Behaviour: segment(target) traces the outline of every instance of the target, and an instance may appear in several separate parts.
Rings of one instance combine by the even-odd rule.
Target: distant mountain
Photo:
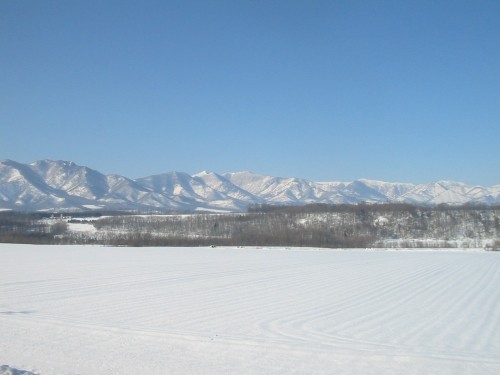
[[[451,204],[477,203],[500,204],[500,184],[492,187],[469,186],[459,182],[443,181],[427,184],[396,183],[362,179],[351,182],[315,182],[297,178],[284,178],[261,175],[249,172],[218,174],[210,172],[202,172],[192,176],[181,172],[172,172],[133,180],[119,175],[105,175],[97,171],[71,162],[45,160],[24,164],[9,160],[0,161],[0,209],[33,211],[40,210],[158,210],[195,211],[199,210],[232,212],[243,211],[251,204],[265,204],[299,205],[310,203],[353,204],[361,202],[375,203],[392,202],[432,205],[444,203]]]

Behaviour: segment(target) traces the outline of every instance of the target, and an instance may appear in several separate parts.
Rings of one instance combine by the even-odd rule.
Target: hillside
[[[219,174],[211,172],[203,172],[192,175],[181,172],[172,172],[135,179],[117,175],[106,175],[84,166],[80,166],[72,162],[44,160],[28,164],[24,164],[9,160],[0,161],[0,210],[31,211],[57,211],[120,210],[132,211],[177,212],[211,211],[220,212],[245,212],[249,206],[257,204],[300,205],[316,203],[331,204],[384,203],[388,202],[424,205],[479,203],[491,205],[500,203],[500,184],[491,187],[469,186],[461,182],[441,181],[425,184],[400,183],[361,179],[350,182],[316,182],[298,178],[283,178],[244,172]]]

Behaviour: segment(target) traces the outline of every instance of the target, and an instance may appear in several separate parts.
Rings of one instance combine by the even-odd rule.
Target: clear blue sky
[[[439,1],[271,0],[210,1],[2,0],[0,4],[0,158],[26,162],[42,159],[69,160],[109,173],[116,173],[135,178],[174,170],[195,173],[205,169],[219,173],[246,170],[283,177],[295,176],[318,181],[349,181],[359,178],[421,183],[447,179],[482,185],[500,184],[500,0]]]

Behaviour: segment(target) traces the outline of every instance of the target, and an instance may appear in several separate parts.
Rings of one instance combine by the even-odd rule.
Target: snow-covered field
[[[476,251],[389,251],[229,248],[118,248],[71,246],[38,246],[1,244],[0,252],[0,364],[45,375],[80,374],[274,374],[500,374],[500,253]]]

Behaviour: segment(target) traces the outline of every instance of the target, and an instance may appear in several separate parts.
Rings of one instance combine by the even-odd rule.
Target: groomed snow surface
[[[0,364],[44,375],[151,374],[457,374],[500,375],[500,253],[476,251],[387,251],[244,248],[120,248],[69,246],[38,246],[1,244],[0,252]]]

